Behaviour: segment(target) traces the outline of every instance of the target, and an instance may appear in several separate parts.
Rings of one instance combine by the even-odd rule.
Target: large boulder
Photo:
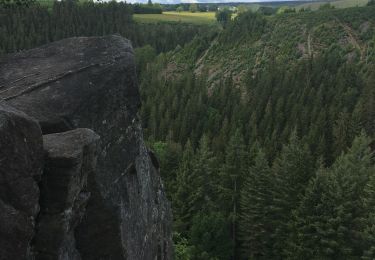
[[[40,204],[41,209],[37,221],[36,233],[34,238],[33,249],[36,259],[64,260],[62,259],[76,260],[80,259],[80,255],[76,248],[75,237],[75,231],[85,213],[85,210],[90,194],[87,190],[87,182],[88,176],[94,177],[99,140],[99,136],[89,129],[78,129],[74,130],[55,134],[44,135],[45,165],[42,180],[40,184],[41,193]]]
[[[37,183],[42,173],[43,163],[43,156],[42,137],[41,130],[37,122],[26,115],[8,106],[0,101],[0,260],[16,259],[23,260],[31,257],[31,241],[34,235],[35,219],[39,211],[39,189]]]
[[[44,134],[56,133],[79,128],[88,128],[93,130],[101,137],[101,147],[98,157],[97,168],[93,176],[89,177],[87,191],[91,193],[83,221],[77,228],[75,234],[78,251],[83,259],[170,259],[172,254],[171,231],[171,214],[170,205],[166,198],[158,172],[153,165],[143,139],[140,121],[137,115],[140,102],[135,70],[134,53],[129,41],[119,36],[83,37],[66,39],[31,50],[6,56],[0,62],[0,98],[6,99],[7,103],[35,118],[40,124]]]

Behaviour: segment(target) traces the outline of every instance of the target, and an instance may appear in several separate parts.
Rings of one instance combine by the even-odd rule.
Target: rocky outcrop
[[[41,194],[40,202],[41,210],[37,221],[36,234],[34,240],[34,251],[36,259],[69,259],[71,260],[80,259],[80,254],[76,248],[75,236],[74,232],[85,213],[85,210],[90,194],[87,190],[87,182],[88,176],[92,176],[95,170],[99,141],[99,136],[89,129],[78,129],[62,133],[45,135],[43,136],[45,155],[46,153],[45,161],[44,174],[40,184]]]
[[[36,121],[0,101],[0,259],[28,259],[31,255],[31,249],[30,244],[34,234],[35,219],[39,210],[39,189],[37,183],[42,172],[43,162],[43,158],[42,137],[40,128]]]
[[[159,175],[153,164],[143,140],[140,121],[137,115],[140,101],[136,79],[133,50],[128,40],[118,36],[73,38],[60,41],[39,48],[4,57],[0,62],[0,96],[11,106],[28,114],[38,121],[44,134],[60,133],[78,128],[93,129],[100,137],[100,147],[97,157],[97,166],[95,171],[88,171],[87,187],[82,179],[75,179],[73,172],[65,172],[65,177],[74,179],[65,187],[59,187],[72,194],[59,195],[49,188],[49,181],[44,181],[63,171],[57,166],[51,171],[46,168],[41,186],[42,192],[40,221],[46,216],[51,216],[46,206],[56,202],[43,200],[44,192],[66,204],[55,210],[56,214],[70,207],[78,200],[79,205],[85,205],[84,199],[79,200],[80,194],[90,194],[82,221],[77,223],[74,231],[77,253],[83,259],[170,259],[172,254],[171,233],[171,215],[170,206],[165,196]],[[61,232],[60,241],[72,236],[72,232]],[[56,226],[62,225],[67,219],[55,217]],[[56,160],[47,155],[47,167],[52,161],[60,164]],[[36,238],[35,247],[37,252],[43,252]],[[57,141],[62,136],[48,136]],[[42,232],[44,224],[40,223],[38,232]],[[80,212],[71,219],[79,219]],[[71,166],[73,171],[82,166]],[[77,146],[85,146],[84,142]]]

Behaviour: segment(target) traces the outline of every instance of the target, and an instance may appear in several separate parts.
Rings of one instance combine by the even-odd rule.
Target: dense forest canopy
[[[268,13],[246,11],[227,21],[223,27],[177,23],[137,23],[132,19],[133,7],[125,3],[115,2],[102,3],[61,1],[48,6],[33,4],[28,6],[16,5],[0,8],[0,53],[16,52],[67,37],[101,35],[118,33],[130,39],[136,49],[137,67],[143,104],[141,114],[148,144],[156,153],[160,162],[160,169],[173,209],[176,259],[375,259],[375,165],[373,152],[375,132],[375,7],[372,0],[368,6],[338,10],[323,7],[320,11]]]
[[[149,140],[161,159],[161,168],[174,211],[178,259],[361,259],[374,258],[374,230],[372,197],[375,172],[373,155],[369,147],[375,131],[375,8],[369,7],[342,10],[324,9],[315,12],[287,13],[269,16],[247,12],[236,17],[217,37],[205,36],[195,39],[184,48],[160,55],[149,64],[141,76],[141,90],[143,97],[142,117]]]
[[[78,36],[99,36],[113,34],[119,34],[131,40],[134,47],[150,45],[158,52],[167,51],[173,49],[178,45],[182,46],[191,40],[198,34],[205,34],[217,29],[207,26],[203,26],[180,23],[173,24],[169,23],[142,24],[134,22],[132,16],[134,7],[123,2],[104,2],[94,3],[90,1],[85,2],[69,1],[52,1],[47,5],[27,1],[29,5],[19,4],[0,5],[0,54],[24,50],[54,41],[69,37]]]

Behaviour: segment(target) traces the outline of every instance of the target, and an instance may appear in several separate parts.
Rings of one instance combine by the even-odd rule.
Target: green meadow
[[[198,12],[194,13],[188,12],[165,12],[162,14],[134,14],[133,17],[135,21],[142,23],[147,23],[170,22],[179,22],[197,24],[212,24],[216,23],[215,14],[214,12]]]

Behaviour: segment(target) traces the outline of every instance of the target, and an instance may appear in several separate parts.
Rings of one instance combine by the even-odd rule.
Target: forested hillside
[[[220,29],[216,26],[181,23],[138,23],[133,20],[133,8],[126,3],[106,2],[98,3],[67,0],[44,5],[33,3],[27,6],[9,5],[0,7],[0,55],[27,49],[67,37],[119,34],[130,39],[136,48],[137,69],[142,99],[141,115],[148,144],[156,154],[160,162],[160,170],[173,208],[174,226],[175,258],[179,260],[198,259],[375,259],[375,165],[373,152],[375,143],[375,6],[337,10],[332,9],[268,15],[249,12],[241,13]]]
[[[238,16],[217,36],[209,35],[196,38],[184,48],[162,54],[143,67],[141,74],[141,89],[143,100],[142,115],[149,142],[161,160],[161,169],[174,212],[176,253],[178,259],[371,259],[375,257],[374,209],[375,178],[374,157],[370,149],[375,132],[375,6],[368,7],[263,16],[259,14],[245,13]]]
[[[0,5],[0,54],[19,51],[42,45],[54,41],[69,37],[78,36],[98,36],[114,34],[119,34],[131,40],[134,47],[138,47],[146,45],[150,45],[158,52],[173,50],[178,45],[182,46],[193,39],[197,34],[206,34],[217,29],[210,26],[200,25],[195,25],[184,23],[162,23],[144,24],[133,22],[133,7],[127,3],[113,1],[109,2],[102,2],[94,3],[90,1],[82,2],[67,0],[69,1],[51,1],[49,5],[42,5],[37,2],[31,3],[27,6],[23,5]]]

